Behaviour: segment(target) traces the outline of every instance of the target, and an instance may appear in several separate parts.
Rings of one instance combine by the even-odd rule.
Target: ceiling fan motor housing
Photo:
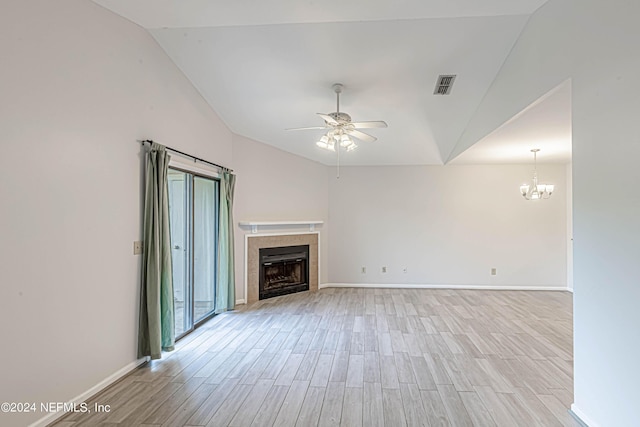
[[[351,122],[351,118],[348,114],[341,112],[334,112],[327,114],[330,116],[335,120],[340,123],[349,123]]]

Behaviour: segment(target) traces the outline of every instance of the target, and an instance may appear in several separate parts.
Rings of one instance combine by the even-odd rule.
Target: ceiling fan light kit
[[[527,200],[532,200],[549,199],[554,191],[554,184],[538,184],[537,167],[537,154],[541,149],[533,149],[529,151],[531,151],[534,155],[534,172],[532,181],[532,185],[524,184],[520,186],[520,191],[522,196]]]

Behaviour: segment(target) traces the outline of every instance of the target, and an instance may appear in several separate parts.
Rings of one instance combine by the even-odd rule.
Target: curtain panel
[[[235,308],[235,283],[234,260],[234,235],[233,212],[233,203],[235,182],[236,176],[226,169],[222,171],[220,185],[220,201],[218,259],[217,265],[218,271],[218,280],[216,294],[216,301],[215,310],[217,314]]]
[[[162,145],[153,142],[147,155],[146,166],[144,216],[144,249],[143,253],[138,345],[138,357],[150,356],[152,360],[161,358],[162,351],[173,351],[175,343],[174,303],[172,275],[168,189],[167,176],[170,157]]]

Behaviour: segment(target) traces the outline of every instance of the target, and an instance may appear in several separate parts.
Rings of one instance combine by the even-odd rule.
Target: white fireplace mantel
[[[305,225],[309,225],[309,230],[314,231],[316,225],[320,225],[324,223],[324,221],[316,220],[312,220],[294,221],[291,220],[287,221],[240,221],[239,224],[240,227],[251,227],[251,232],[255,234],[258,232],[258,226],[288,226]]]

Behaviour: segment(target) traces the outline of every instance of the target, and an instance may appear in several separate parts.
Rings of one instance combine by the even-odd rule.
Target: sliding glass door
[[[172,253],[176,339],[185,334],[213,314],[215,307],[216,262],[217,256],[219,201],[219,181],[185,171],[170,168],[168,176],[169,188],[169,206]]]
[[[172,253],[172,263],[175,318],[175,337],[181,336],[192,327],[189,316],[190,286],[191,279],[190,258],[190,243],[191,231],[190,199],[192,180],[190,175],[180,171],[169,169],[168,174],[169,206],[170,229]]]
[[[218,203],[218,181],[195,176],[194,180],[193,191],[194,196],[193,203],[194,208],[193,213],[193,245],[194,251],[193,274],[193,316],[196,323],[214,312],[216,273],[217,245]]]

